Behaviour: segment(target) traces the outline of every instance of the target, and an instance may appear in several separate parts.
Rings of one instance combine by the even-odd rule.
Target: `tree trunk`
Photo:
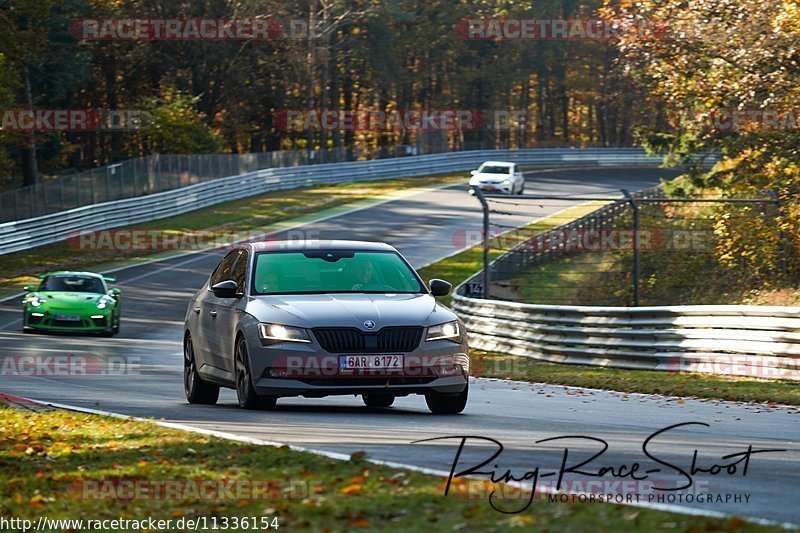
[[[34,131],[28,131],[23,134],[22,160],[23,182],[23,186],[33,185],[38,182],[38,169],[36,151],[36,140]],[[33,101],[29,70],[27,63],[23,64],[23,99],[26,104],[28,110],[33,111]]]

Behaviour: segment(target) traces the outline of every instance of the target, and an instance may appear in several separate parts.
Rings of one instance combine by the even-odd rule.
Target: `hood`
[[[414,325],[428,326],[456,319],[452,312],[437,303],[434,297],[428,294],[361,294],[320,294],[263,296],[251,297],[247,305],[247,312],[260,321],[307,328],[320,327],[356,327],[365,331],[364,322],[370,320],[376,323],[375,331],[387,326]]]
[[[52,292],[46,291],[36,293],[44,300],[48,306],[58,308],[75,308],[95,306],[98,299],[105,295],[98,293],[76,292]]]

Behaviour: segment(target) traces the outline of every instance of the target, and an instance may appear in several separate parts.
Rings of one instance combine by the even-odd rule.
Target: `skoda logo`
[[[375,328],[376,326],[375,322],[371,320],[366,320],[364,323],[364,327],[369,330],[371,330]]]

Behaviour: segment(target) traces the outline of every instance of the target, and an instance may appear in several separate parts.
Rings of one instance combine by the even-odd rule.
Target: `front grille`
[[[106,320],[105,316],[100,318],[92,318],[93,325],[96,327],[105,327],[106,325]]]
[[[395,377],[391,378],[383,377],[332,377],[330,378],[299,378],[298,381],[312,386],[321,387],[348,387],[371,386],[385,386],[412,385],[425,385],[435,380],[435,377]]]
[[[51,321],[51,325],[57,327],[84,327],[84,324],[82,320],[75,321],[71,321],[54,319]]]
[[[417,348],[421,340],[423,327],[388,327],[374,333],[366,333],[354,328],[316,328],[312,330],[323,349],[331,353],[359,353],[382,352],[410,352]]]

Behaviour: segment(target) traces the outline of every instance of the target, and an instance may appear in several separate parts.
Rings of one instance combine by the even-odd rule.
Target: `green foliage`
[[[666,0],[643,3],[628,1],[606,3],[609,16],[669,21],[664,37],[652,41],[624,35],[617,44],[634,77],[667,103],[667,121],[656,129],[644,127],[637,130],[638,139],[648,150],[665,155],[668,163],[683,162],[694,155],[716,150],[724,157],[710,172],[702,173],[697,168],[664,188],[670,195],[683,196],[709,191],[723,196],[764,197],[769,189],[781,200],[783,207],[773,215],[767,228],[764,217],[756,213],[735,213],[729,207],[713,210],[716,257],[720,275],[745,275],[754,291],[786,283],[800,283],[797,259],[800,255],[798,200],[800,196],[800,132],[796,123],[800,78],[795,51],[800,47],[799,11],[796,2],[750,0],[693,2]],[[788,265],[788,277],[766,276],[766,271],[777,272],[781,254]],[[770,123],[765,112],[783,117]],[[741,119],[737,123],[732,117],[738,112]]]
[[[204,115],[195,109],[200,97],[191,97],[181,93],[173,88],[167,88],[161,97],[145,98],[142,103],[142,109],[145,113],[144,126],[141,131],[141,137],[149,152],[158,153],[190,154],[195,153],[212,153],[222,151],[224,141],[219,134],[208,126]]]

